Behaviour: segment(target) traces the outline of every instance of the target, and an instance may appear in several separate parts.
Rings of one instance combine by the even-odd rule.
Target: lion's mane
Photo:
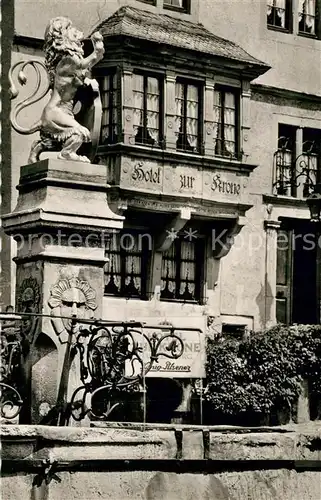
[[[82,58],[84,54],[82,40],[82,34],[80,31],[78,39],[71,39],[70,34],[70,29],[72,26],[72,22],[68,19],[64,17],[56,17],[49,22],[45,32],[44,42],[45,62],[49,76],[51,86],[53,86],[56,67],[63,57],[67,55],[77,55]]]

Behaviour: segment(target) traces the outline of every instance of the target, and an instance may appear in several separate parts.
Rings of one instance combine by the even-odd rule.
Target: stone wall
[[[181,426],[118,424],[109,423],[108,427],[84,428],[63,428],[36,426],[3,426],[1,430],[3,463],[2,468],[2,493],[5,500],[15,500],[19,498],[37,500],[75,499],[92,500],[100,499],[197,500],[273,500],[319,500],[321,493],[321,429],[317,427],[244,428],[213,427],[207,428]]]

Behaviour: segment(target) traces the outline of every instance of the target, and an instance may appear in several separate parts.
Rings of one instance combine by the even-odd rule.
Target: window
[[[311,192],[311,186],[320,181],[321,167],[321,130],[317,129],[307,128],[302,129],[298,127],[279,123],[278,148],[274,156],[275,171],[274,172],[274,186],[276,189],[276,194],[297,197],[307,197]]]
[[[188,151],[196,153],[200,151],[201,138],[200,127],[201,120],[200,115],[200,86],[184,82],[177,81],[175,88],[175,105],[176,109],[175,118],[175,133],[177,137],[176,146],[178,150]]]
[[[115,73],[106,76],[100,79],[100,83],[102,106],[102,116],[101,139],[101,144],[111,144],[117,142],[117,77]]]
[[[303,131],[303,135],[302,154],[303,164],[307,170],[309,178],[309,183],[315,184],[315,183],[320,181],[321,159],[321,131],[309,128],[305,128]]]
[[[298,9],[299,26],[298,24],[299,33],[303,34],[307,34],[314,35],[316,31],[316,0],[299,0]]]
[[[156,0],[137,0],[143,3],[146,3],[152,5],[156,5]]]
[[[161,87],[159,78],[145,75],[133,74],[133,81],[134,105],[134,121],[135,143],[151,145],[156,146],[160,146],[161,136],[160,138],[162,128],[160,108],[161,98]]]
[[[239,96],[236,92],[229,89],[218,88],[214,90],[214,155],[227,156],[231,158],[238,156],[238,146],[239,140],[238,122]]]
[[[164,0],[163,2],[163,6],[165,9],[178,10],[176,11],[189,12],[190,10],[190,1],[188,0]]]
[[[106,256],[109,260],[105,268],[105,294],[126,297],[145,299],[147,294],[146,288],[147,276],[147,270],[151,246],[151,242],[150,235],[130,232],[114,234],[106,244]]]
[[[267,23],[268,27],[284,29],[285,30],[290,30],[290,22],[292,14],[291,11],[292,7],[291,0],[267,0]]]
[[[292,182],[293,175],[295,175],[293,167],[296,154],[296,127],[279,123],[278,140],[278,149],[275,155],[276,171],[277,194],[284,195],[295,196],[295,187]]]
[[[162,259],[161,280],[161,299],[200,302],[201,298],[202,268],[202,264],[204,260],[204,241],[200,239],[189,241],[184,238],[176,238],[170,248],[170,249],[163,253]]]

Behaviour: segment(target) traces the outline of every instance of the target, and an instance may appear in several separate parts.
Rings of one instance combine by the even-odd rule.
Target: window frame
[[[157,4],[157,0],[136,0],[142,3],[148,4],[154,6],[158,5]]]
[[[183,126],[183,140],[182,140],[184,147],[178,147],[179,139],[180,132],[176,133],[178,134],[176,142],[176,151],[199,155],[204,153],[204,143],[203,145],[204,137],[203,123],[204,111],[204,82],[182,77],[177,75],[175,83],[182,84],[184,87],[184,106],[182,118]],[[187,136],[187,89],[188,85],[195,86],[198,90],[198,114],[197,121],[198,119],[197,130],[197,142],[196,151],[193,151],[191,146],[188,145]],[[175,94],[175,102],[176,100],[176,92]],[[175,114],[176,119],[178,115]]]
[[[214,89],[214,94],[216,90],[217,91],[221,92],[224,97],[224,103],[226,93],[230,93],[234,94],[235,102],[235,152],[233,156],[230,154],[215,153],[216,143],[214,147],[214,157],[227,158],[238,160],[241,160],[241,107],[241,92],[240,88],[236,87],[229,86],[224,84],[215,84]],[[225,148],[224,144],[226,140],[224,137],[224,115],[225,107],[222,103],[221,108],[221,117],[220,115],[221,133],[223,134],[223,138],[216,139],[217,142],[221,141],[221,149],[223,147]],[[213,106],[213,113],[214,111],[214,104]]]
[[[99,142],[99,146],[105,146],[114,144],[119,142],[119,126],[120,122],[119,101],[120,81],[118,73],[116,69],[114,69],[105,74],[102,74],[97,77],[99,83],[99,87],[101,96],[102,112],[102,123],[105,110],[109,110],[109,121],[108,125],[101,124],[101,128]],[[103,82],[105,78],[109,78],[112,85],[112,92],[109,87],[109,91],[108,107],[103,107],[103,93],[108,91],[103,91]],[[107,139],[103,140],[102,136],[103,132],[103,127],[108,127],[109,131],[109,135]],[[116,111],[117,120],[115,124],[113,121],[114,111]],[[113,100],[115,94],[116,96],[116,106],[114,106]],[[114,80],[116,78],[116,87],[113,86]],[[116,133],[113,137],[113,133],[114,128],[116,129]]]
[[[300,22],[298,18],[297,31],[298,36],[309,38],[316,39],[320,38],[320,22],[321,0],[315,0],[315,11],[314,15],[315,27],[314,33],[308,33],[310,32],[300,30]],[[297,10],[297,19],[299,16],[299,10]]]
[[[160,149],[164,148],[164,115],[165,109],[164,104],[165,86],[165,78],[164,74],[160,73],[150,72],[136,69],[133,71],[133,75],[138,75],[143,77],[143,126],[141,127],[143,130],[143,140],[136,143],[136,139],[138,132],[134,137],[134,141],[135,145],[145,146]],[[158,112],[159,118],[159,126],[158,131],[159,137],[158,144],[153,144],[151,139],[148,140],[147,133],[148,135],[147,126],[147,98],[148,82],[148,78],[154,78],[158,80],[159,88],[159,108]],[[138,109],[133,106],[133,110]],[[133,87],[133,96],[135,91]]]
[[[203,298],[204,292],[203,287],[206,270],[206,244],[205,237],[198,236],[196,240],[186,238],[186,236],[180,235],[172,243],[175,247],[175,259],[165,259],[175,263],[176,267],[175,278],[169,280],[175,282],[175,290],[174,297],[167,297],[162,296],[162,290],[160,293],[160,300],[164,302],[173,302],[197,304],[203,304],[204,296]],[[185,299],[179,296],[179,292],[181,284],[186,282],[186,280],[182,279],[180,275],[182,262],[195,262],[195,280],[188,280],[189,283],[193,283],[195,286],[195,299]],[[187,260],[182,258],[182,242],[187,241],[195,244],[195,260]],[[162,259],[161,268],[162,270],[164,254],[162,254]],[[161,281],[167,279],[161,274]]]
[[[166,0],[163,0],[163,8],[167,10],[170,10],[187,14],[190,14],[191,10],[191,0],[182,0],[183,4],[183,6],[181,7],[166,3]]]
[[[148,300],[148,281],[149,269],[151,262],[151,249],[148,248],[148,242],[143,238],[141,239],[142,243],[142,251],[137,251],[129,250],[120,246],[120,238],[124,235],[130,235],[135,238],[139,238],[140,231],[132,229],[124,229],[124,230],[112,235],[111,238],[116,237],[118,245],[116,251],[114,248],[110,251],[105,249],[105,257],[110,258],[110,254],[119,255],[120,259],[120,273],[112,273],[119,277],[121,282],[120,285],[120,289],[119,293],[110,293],[106,292],[107,285],[104,284],[104,296],[109,297],[143,300]],[[140,278],[141,282],[141,291],[140,295],[130,295],[126,294],[126,288],[125,281],[130,274],[126,272],[126,256],[140,256],[141,260],[141,273],[133,275]],[[112,275],[104,270],[104,278],[106,274]]]
[[[285,8],[285,25],[284,27],[276,25],[277,24],[269,24],[268,19],[267,10],[266,13],[266,23],[267,29],[272,30],[278,31],[286,33],[292,33],[293,31],[293,0],[285,0],[286,3]],[[267,0],[266,5],[266,9],[270,6],[272,7],[272,11],[274,14],[277,8],[274,4],[276,0]],[[270,5],[272,1],[273,5]]]

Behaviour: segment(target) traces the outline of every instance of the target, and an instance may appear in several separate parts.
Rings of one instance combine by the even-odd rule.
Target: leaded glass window
[[[190,241],[185,238],[177,238],[167,251],[163,253],[162,259],[161,280],[161,299],[168,300],[193,301],[199,302],[201,299],[202,263],[204,259],[204,247],[202,239],[195,240]]]
[[[175,105],[176,109],[175,118],[175,134],[177,138],[177,149],[185,151],[198,152],[200,151],[200,143],[201,141],[199,123],[200,123],[200,86],[189,83],[177,81],[175,89]]]
[[[100,80],[101,95],[102,105],[102,116],[101,139],[101,144],[111,144],[117,142],[117,77],[115,73],[103,77]]]
[[[105,294],[119,296],[146,299],[146,293],[147,269],[151,247],[150,235],[133,232],[124,232],[117,234],[113,234],[106,243],[106,256],[109,260],[105,267]]]
[[[164,8],[186,12],[189,12],[190,8],[190,0],[164,0],[163,3]]]
[[[267,0],[267,24],[269,27],[285,29],[290,29],[291,5],[291,0]]]
[[[239,98],[238,92],[228,89],[218,88],[214,90],[214,154],[220,156],[226,156],[232,158],[237,157],[238,153],[238,141],[239,133],[238,120]]]
[[[151,145],[156,146],[160,146],[161,124],[161,115],[160,111],[161,93],[161,83],[159,78],[140,74],[133,74],[133,92],[134,106],[133,115],[134,125],[135,143]]]
[[[299,24],[299,32],[302,33],[315,35],[316,15],[316,0],[299,0],[298,12]]]

